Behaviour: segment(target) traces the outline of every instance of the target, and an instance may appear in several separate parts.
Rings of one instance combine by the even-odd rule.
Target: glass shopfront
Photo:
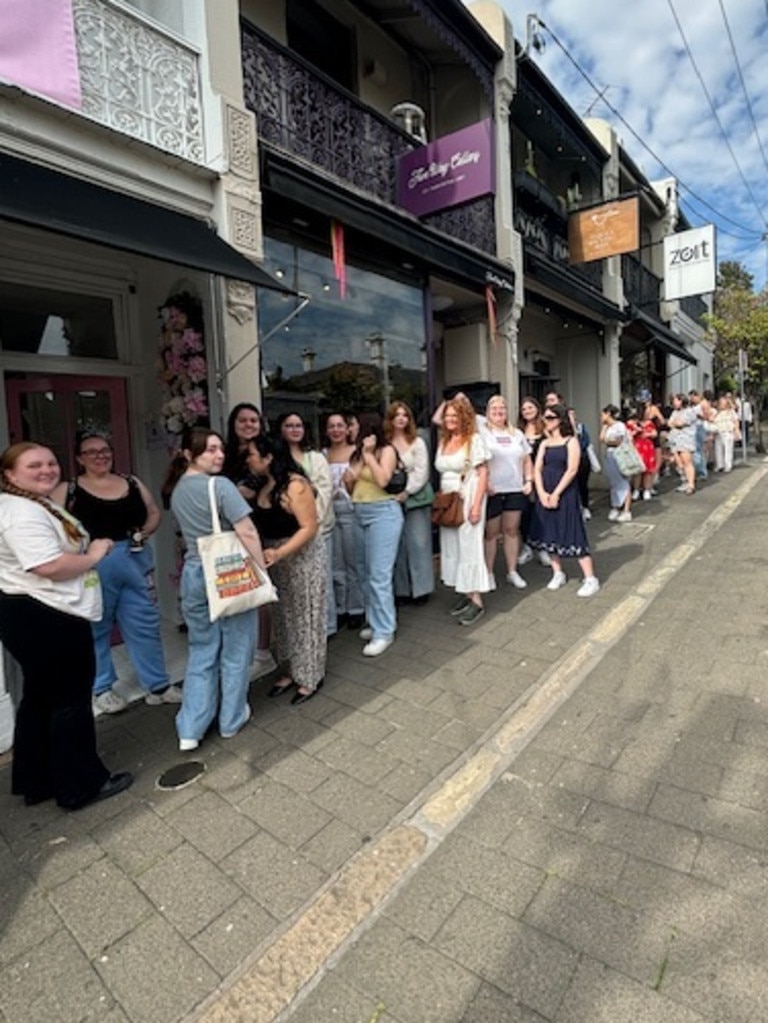
[[[294,307],[296,301],[262,289],[259,293],[259,319],[262,338],[261,369],[265,411],[270,419],[285,411],[298,411],[312,424],[316,438],[322,417],[333,409],[345,412],[384,411],[392,400],[402,400],[412,408],[420,425],[428,422],[428,354],[425,340],[424,287],[346,264],[346,290],[343,298],[331,258],[282,240],[265,238],[265,270],[296,291],[312,296],[309,305],[285,326],[269,335]]]

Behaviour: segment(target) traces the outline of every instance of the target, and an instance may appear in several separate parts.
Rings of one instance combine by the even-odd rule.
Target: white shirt
[[[0,498],[0,590],[6,594],[31,596],[50,608],[92,621],[98,621],[102,615],[102,599],[99,579],[95,570],[91,569],[72,579],[61,581],[54,581],[36,574],[32,569],[52,561],[64,553],[84,553],[85,543],[77,544],[68,538],[61,522],[37,503],[27,498],[1,493]]]
[[[533,451],[523,432],[515,428],[511,432],[506,429],[498,430],[489,425],[487,421],[479,418],[483,438],[491,456],[489,471],[490,491],[495,494],[514,493],[522,492],[524,481],[524,460]]]

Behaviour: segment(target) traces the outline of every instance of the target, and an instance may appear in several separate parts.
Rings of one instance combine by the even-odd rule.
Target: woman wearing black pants
[[[7,449],[0,457],[2,492],[0,496],[0,639],[20,665],[24,676],[22,698],[17,712],[11,787],[30,806],[53,797],[60,806],[72,811],[125,790],[133,780],[128,772],[111,775],[97,754],[91,697],[96,664],[90,623],[101,615],[101,594],[94,566],[112,550],[113,541],[104,538],[90,541],[80,524],[49,499],[61,476],[55,455],[47,447],[24,441]]]

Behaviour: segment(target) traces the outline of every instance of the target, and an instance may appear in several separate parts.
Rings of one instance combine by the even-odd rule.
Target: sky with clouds
[[[768,268],[768,0],[644,0],[634,3],[618,0],[497,0],[511,18],[516,38],[525,40],[527,14],[536,14],[546,27],[540,33],[546,45],[543,53],[534,53],[534,60],[577,112],[610,120],[629,154],[651,180],[674,174],[682,184],[683,209],[693,227],[711,221],[717,225],[718,259],[739,259],[754,275],[757,288],[765,285]],[[600,90],[606,88],[604,103],[569,58],[568,54]],[[666,170],[620,120],[615,110],[663,163]]]

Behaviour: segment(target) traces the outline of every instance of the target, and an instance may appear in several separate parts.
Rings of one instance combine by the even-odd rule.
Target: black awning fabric
[[[620,320],[625,319],[625,315],[619,307],[593,288],[565,265],[556,263],[544,254],[532,251],[526,246],[525,253],[526,271],[543,285],[563,295],[575,303],[605,319]]]
[[[222,239],[202,220],[85,181],[0,152],[0,218],[29,225],[117,249],[242,281],[288,294],[294,294]]]
[[[263,172],[262,188],[280,195],[311,210],[318,210],[326,216],[340,221],[351,228],[394,247],[458,282],[473,284],[482,288],[489,283],[504,291],[514,292],[515,272],[513,268],[495,257],[472,249],[411,218],[369,201],[311,173],[309,169],[281,160],[280,155],[262,145]]]
[[[648,346],[654,347],[691,365],[697,365],[698,361],[687,349],[679,337],[660,321],[633,306],[630,311],[633,318],[624,331],[640,339]]]

